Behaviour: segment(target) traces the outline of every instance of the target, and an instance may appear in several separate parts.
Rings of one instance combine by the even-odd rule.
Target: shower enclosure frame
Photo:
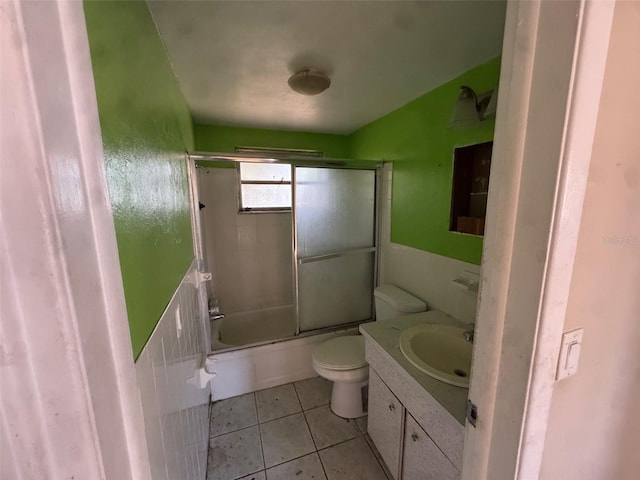
[[[291,336],[264,340],[264,341],[218,349],[214,353],[230,351],[267,344],[281,342],[296,338],[300,338],[340,330],[346,330],[375,319],[374,299],[371,297],[371,317],[367,319],[305,331],[300,331],[299,306],[299,264],[360,253],[372,252],[374,256],[372,282],[372,291],[376,287],[378,281],[380,250],[380,216],[382,204],[381,193],[383,162],[327,158],[322,157],[306,158],[297,155],[293,150],[290,154],[284,152],[281,154],[273,152],[268,155],[258,153],[254,154],[243,153],[239,154],[207,152],[194,152],[188,153],[189,161],[194,164],[198,161],[233,163],[249,162],[254,163],[272,163],[287,164],[292,166],[291,192],[292,198],[292,233],[291,237],[292,245],[293,292],[295,323],[295,333]],[[372,170],[375,174],[374,197],[374,246],[315,256],[308,259],[298,259],[296,209],[295,201],[296,195],[296,167],[306,167],[359,170]],[[198,181],[194,176],[193,181]],[[204,250],[204,244],[200,248]]]

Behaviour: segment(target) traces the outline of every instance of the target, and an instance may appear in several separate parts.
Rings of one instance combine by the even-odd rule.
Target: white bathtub
[[[342,335],[359,333],[356,326],[348,329],[338,330],[320,334],[307,335],[277,342],[210,354],[207,359],[207,371],[216,373],[210,384],[212,397],[215,401],[317,376],[312,366],[312,352],[316,345],[331,338]]]
[[[229,314],[223,320],[216,320],[212,322],[211,334],[212,350],[218,350],[238,346],[255,344],[267,341],[286,338],[294,336],[296,332],[296,328],[293,308],[293,304],[259,310]]]

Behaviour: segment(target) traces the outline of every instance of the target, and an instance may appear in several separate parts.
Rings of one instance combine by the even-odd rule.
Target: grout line
[[[330,405],[330,398],[328,402],[313,406],[309,407],[305,409],[302,405],[300,398],[299,398],[300,404],[302,408],[303,411],[306,411],[321,407],[323,406]],[[297,383],[318,378],[324,380],[322,377],[317,376],[309,379],[300,380],[295,382],[292,382],[296,391],[296,393],[299,397],[299,392],[297,392],[296,383]]]
[[[264,449],[263,442],[261,426],[258,415],[257,400],[256,396],[254,391],[253,395],[254,401],[254,405],[256,409],[256,418],[258,422],[258,431],[259,435],[262,458],[263,469],[265,472],[265,479],[266,477],[266,462],[264,453]]]
[[[209,432],[208,439],[216,438],[222,435],[239,431],[250,427],[257,426],[259,423],[257,408],[257,401],[255,396],[255,392],[250,392],[250,393],[239,395],[222,400],[215,401],[211,401],[209,407]],[[221,402],[225,402],[231,400],[237,399],[248,395],[252,395],[254,400],[254,407],[255,411],[256,423],[232,430],[214,435],[212,433],[211,422],[211,418],[213,415],[213,408],[214,404]]]
[[[392,476],[390,471],[384,462],[379,452],[376,455],[377,447],[375,451],[373,445],[373,441],[368,434],[363,434],[363,437],[369,449],[374,456],[377,462],[381,468],[384,474],[389,480],[393,480],[393,476]],[[402,459],[399,460],[402,461]]]
[[[309,432],[315,449],[315,453],[320,463],[324,475],[326,479],[328,479],[328,475],[319,453],[317,446],[316,441],[311,430],[308,420],[306,416],[306,412],[303,408],[303,417],[307,426]],[[294,382],[294,389],[295,391],[302,408],[302,404]]]
[[[300,410],[290,413],[272,419],[261,421],[257,406],[257,398],[254,391],[254,398],[256,398],[256,409],[258,421],[259,424],[263,424],[266,423],[293,415],[297,413],[302,413],[303,411],[301,403],[298,397],[298,395],[293,382],[289,382],[289,383],[275,387],[271,387],[267,389],[263,389],[262,391],[267,390],[274,388],[278,388],[286,386],[290,384],[292,385],[295,394],[297,399]]]
[[[362,436],[363,435],[359,435],[355,437],[354,437],[344,440],[338,442],[329,446],[321,448],[318,452],[322,451],[341,445],[350,441],[352,441]]]
[[[236,433],[253,428],[257,427],[260,425],[256,424],[254,425],[248,426],[240,428],[236,430],[228,432],[212,437],[209,438],[209,441],[217,439],[223,436],[232,434]]]
[[[268,467],[265,467],[265,470],[271,469],[300,459],[311,455],[318,454],[318,452],[316,451],[312,451],[290,459],[273,465]]]
[[[299,414],[303,414],[304,413],[301,409],[300,411],[295,412],[284,415],[283,416],[272,419],[262,422],[259,421],[259,424],[262,425],[269,423]]]
[[[306,425],[310,435],[312,439],[312,442],[316,453],[318,450],[316,442],[310,427],[308,420],[306,416],[306,412],[302,409],[302,414]],[[294,390],[301,406],[301,402],[299,396],[294,384]]]
[[[225,435],[247,429],[253,427],[258,426],[257,414],[256,417],[256,423],[254,424],[248,425],[225,432],[220,433],[215,435],[212,434],[211,423],[211,414],[210,412],[209,421],[209,434],[208,438],[209,440],[220,437],[220,436]]]

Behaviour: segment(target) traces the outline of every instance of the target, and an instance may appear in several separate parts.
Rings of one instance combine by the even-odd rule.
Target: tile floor
[[[332,383],[317,377],[216,402],[211,405],[210,440],[208,463],[208,480],[311,480],[387,480],[391,478],[387,473],[371,440],[366,432],[367,416],[354,420],[345,420],[333,414],[329,407]]]

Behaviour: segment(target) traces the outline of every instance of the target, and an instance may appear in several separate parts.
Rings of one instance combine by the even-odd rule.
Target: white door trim
[[[498,110],[483,257],[482,276],[470,397],[478,408],[477,428],[466,425],[463,479],[538,479],[543,452],[545,436],[575,252],[615,3],[580,0],[565,2],[538,1],[509,3],[507,9]]]
[[[1,326],[2,344],[1,381],[2,385],[0,478],[75,478],[141,480],[151,479],[140,400],[138,393],[111,207],[108,192],[92,70],[82,2],[72,1],[33,2],[13,0],[2,3],[1,28],[2,72],[1,91],[2,118],[0,212],[0,249],[2,279]]]

